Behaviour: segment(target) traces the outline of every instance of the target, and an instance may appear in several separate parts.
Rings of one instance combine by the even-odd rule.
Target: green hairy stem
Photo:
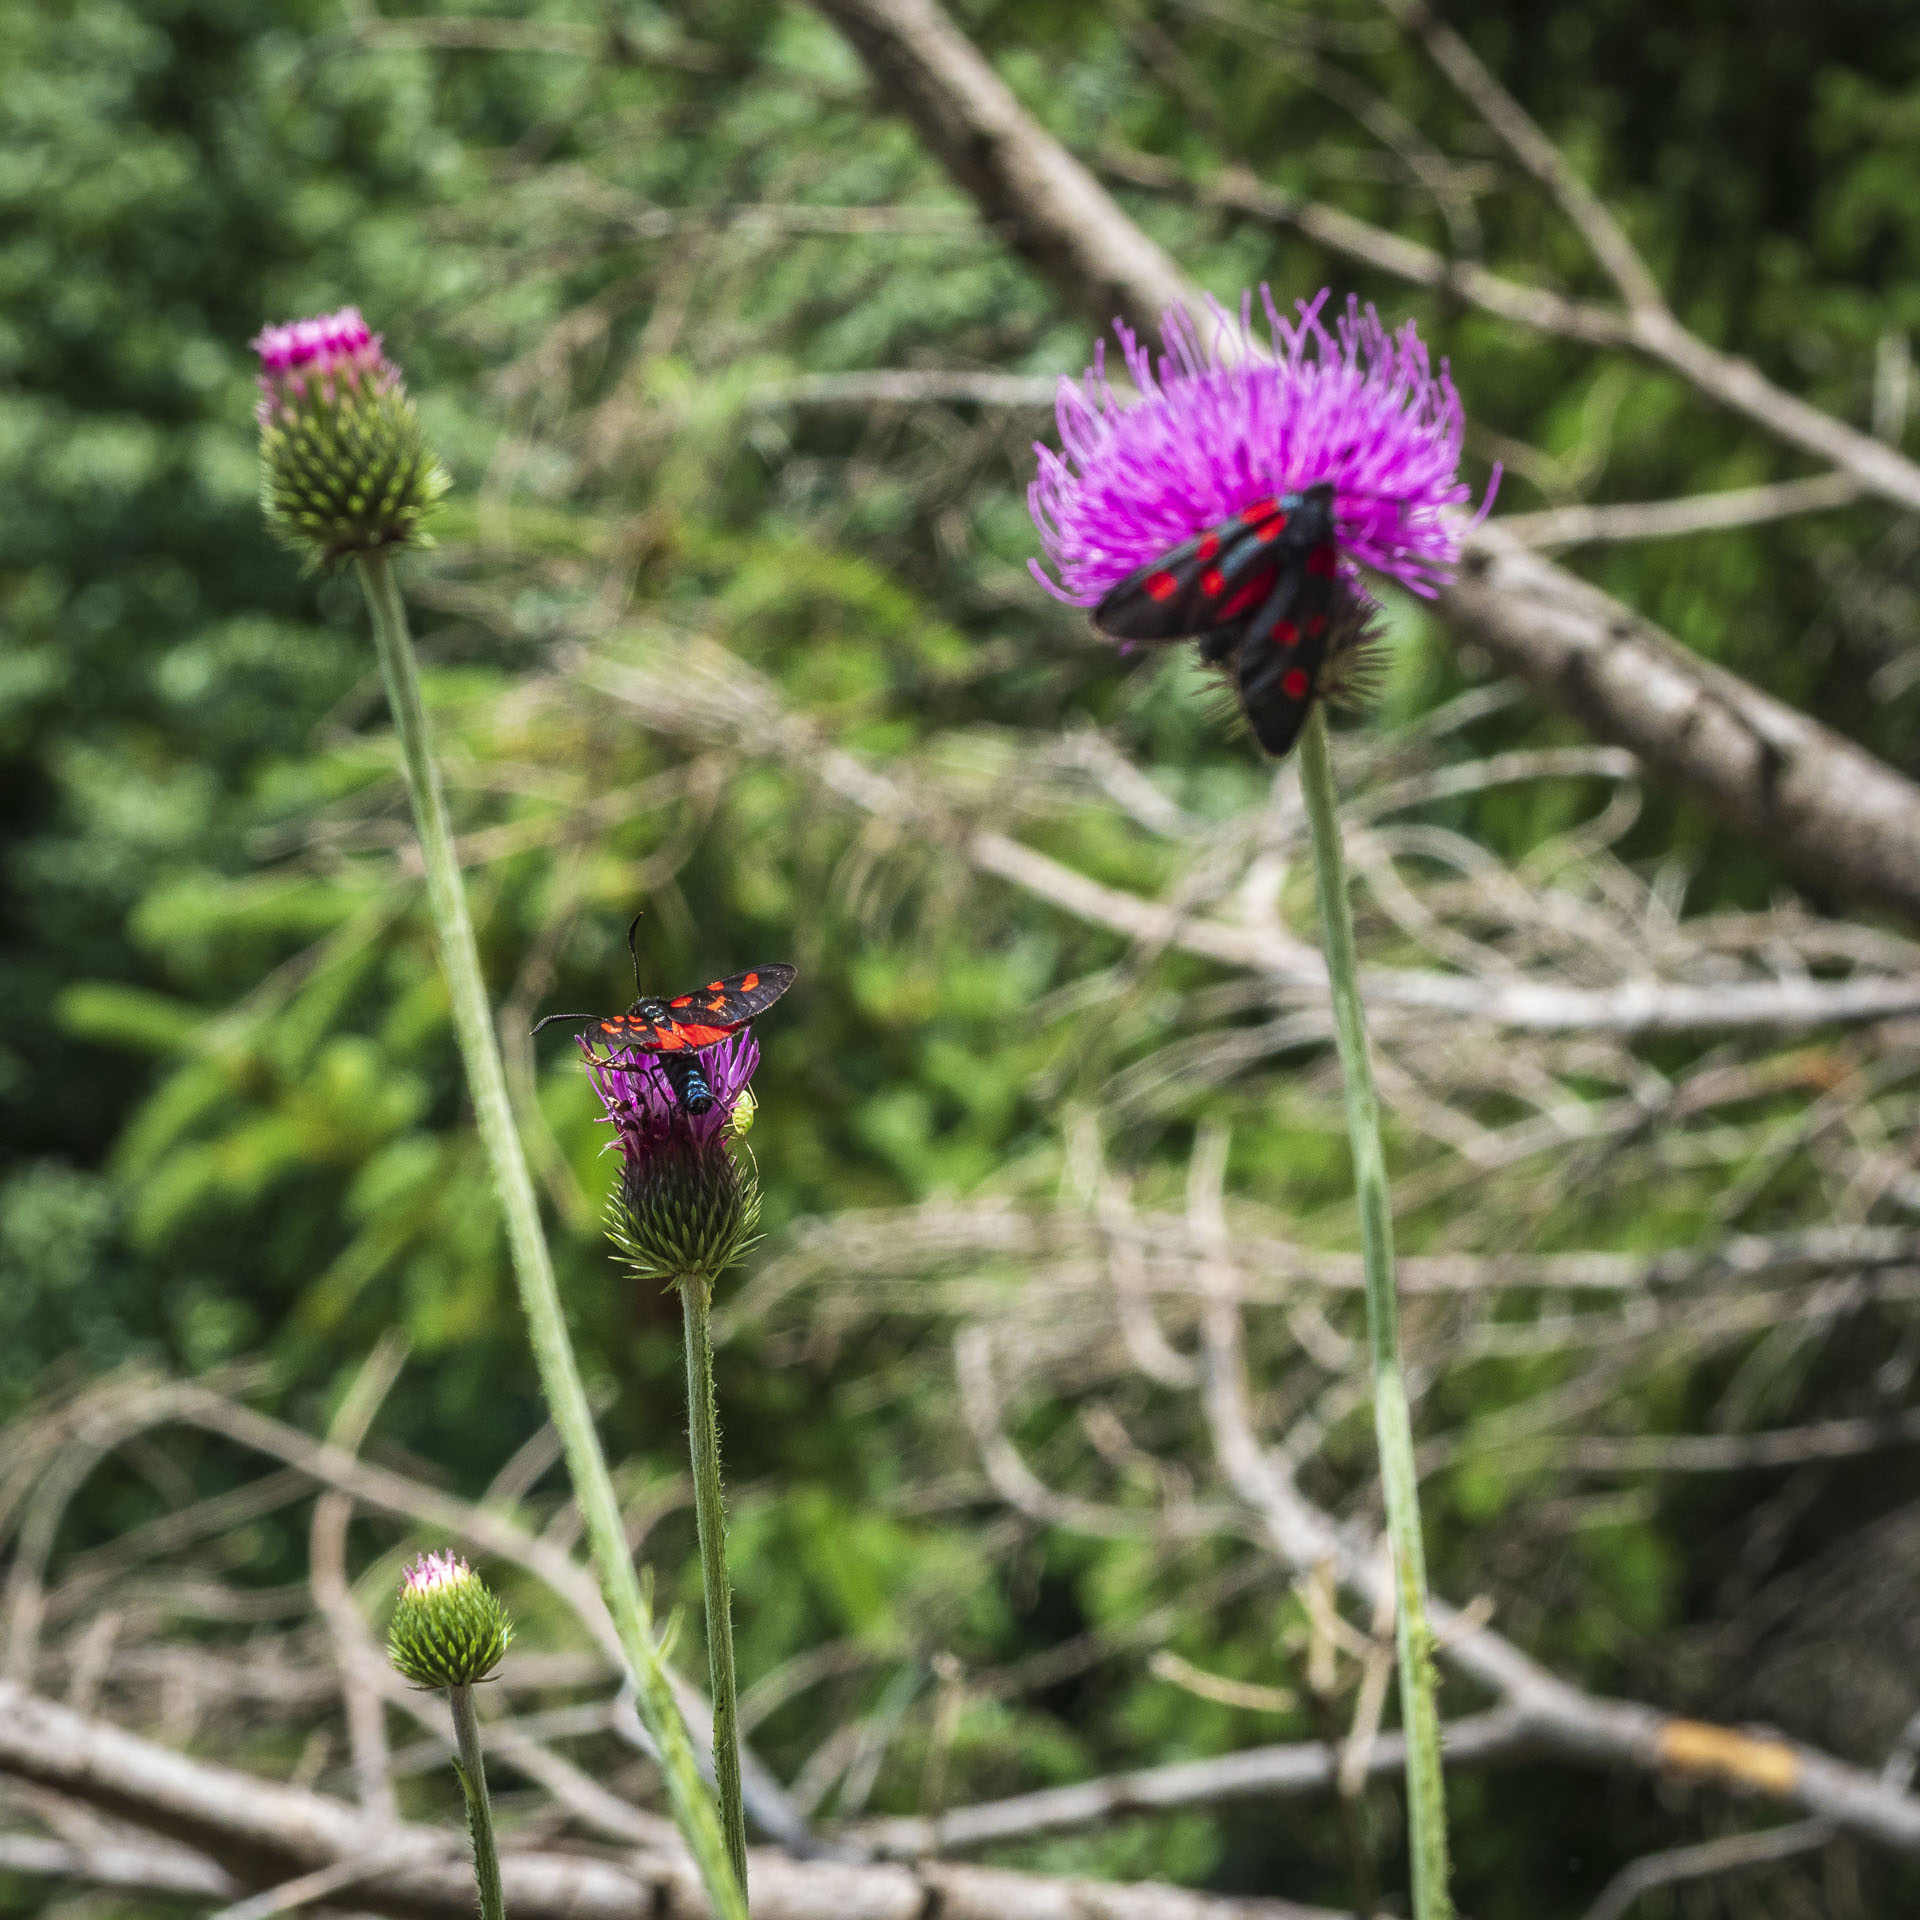
[[[687,1275],[679,1285],[685,1325],[690,1444],[713,1704],[713,1756],[722,1823],[731,1860],[743,1888],[747,1885],[746,1844],[737,1730],[737,1696],[724,1506],[710,1324],[712,1281],[705,1275]]]
[[[467,1805],[481,1920],[504,1920],[504,1903],[497,1850],[481,1746],[470,1684],[449,1688],[449,1700],[458,1751],[457,1770]]]
[[[530,1173],[510,1108],[504,1070],[470,923],[403,606],[388,557],[374,553],[357,561],[404,764],[426,874],[428,894],[470,1093],[508,1231],[514,1271],[544,1394],[560,1438],[602,1590],[632,1672],[639,1715],[659,1754],[672,1812],[705,1881],[717,1920],[748,1920],[744,1890],[697,1764],[626,1540],[620,1511],[566,1327]]]
[[[1426,1576],[1410,1415],[1400,1354],[1390,1198],[1358,973],[1357,958],[1324,708],[1314,707],[1298,747],[1299,775],[1315,854],[1318,898],[1349,1128],[1362,1241],[1377,1440],[1396,1590],[1396,1631],[1402,1718],[1407,1737],[1406,1772],[1414,1920],[1452,1920],[1440,1726],[1426,1600]]]

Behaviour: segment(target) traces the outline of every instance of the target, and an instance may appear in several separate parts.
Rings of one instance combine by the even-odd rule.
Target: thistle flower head
[[[1039,470],[1029,492],[1030,508],[1057,582],[1035,561],[1033,571],[1047,589],[1072,604],[1091,605],[1127,575],[1262,498],[1333,482],[1339,545],[1345,558],[1425,595],[1446,579],[1458,556],[1458,531],[1448,511],[1471,497],[1458,475],[1464,415],[1444,361],[1436,374],[1411,322],[1390,335],[1373,308],[1351,300],[1330,331],[1321,316],[1328,294],[1300,303],[1290,324],[1261,289],[1272,352],[1254,342],[1252,295],[1244,296],[1238,321],[1210,302],[1215,340],[1232,342],[1231,354],[1214,350],[1185,311],[1167,314],[1159,362],[1127,326],[1115,326],[1137,399],[1123,402],[1105,374],[1104,342],[1080,383],[1062,379],[1056,409],[1061,451],[1038,446]]]
[[[430,1689],[467,1685],[486,1679],[496,1669],[514,1633],[504,1608],[465,1560],[449,1552],[423,1554],[406,1570],[389,1632],[389,1657],[397,1672],[416,1685]]]
[[[729,1145],[750,1124],[755,1105],[748,1085],[760,1055],[750,1030],[744,1028],[712,1046],[674,1057],[671,1067],[658,1055],[633,1052],[598,1055],[583,1038],[580,1046],[622,1159],[621,1178],[609,1203],[606,1231],[637,1276],[669,1285],[695,1276],[710,1282],[750,1246],[761,1206],[757,1182]]]
[[[450,483],[425,436],[400,374],[356,307],[266,329],[252,343],[261,364],[256,419],[260,428],[262,509],[277,538],[319,562],[424,542],[421,523]]]

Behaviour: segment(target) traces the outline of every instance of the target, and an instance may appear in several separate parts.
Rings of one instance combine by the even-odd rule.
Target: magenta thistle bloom
[[[400,374],[357,308],[347,307],[336,313],[265,328],[252,343],[261,364],[256,418],[260,431],[263,511],[281,541],[322,562],[424,542],[420,524],[450,483],[427,441]]]
[[[735,1157],[731,1142],[750,1125],[755,1106],[749,1084],[760,1054],[750,1029],[743,1028],[714,1045],[674,1057],[683,1074],[691,1066],[704,1078],[712,1104],[692,1114],[657,1054],[627,1051],[601,1056],[582,1038],[579,1043],[623,1163],[621,1177],[609,1204],[606,1230],[637,1276],[672,1285],[695,1275],[711,1281],[750,1245],[760,1210],[757,1184]]]
[[[1039,471],[1029,491],[1030,508],[1058,582],[1034,561],[1034,574],[1057,598],[1088,607],[1137,569],[1261,500],[1332,482],[1338,543],[1345,557],[1424,595],[1445,581],[1459,554],[1458,530],[1448,511],[1471,498],[1458,473],[1465,420],[1444,361],[1436,374],[1411,322],[1389,335],[1374,309],[1352,300],[1331,332],[1321,319],[1325,290],[1286,323],[1262,287],[1273,356],[1253,342],[1252,295],[1245,296],[1238,322],[1209,302],[1218,330],[1238,343],[1228,357],[1211,350],[1190,315],[1176,309],[1163,322],[1164,353],[1157,362],[1130,328],[1115,325],[1138,399],[1124,403],[1105,374],[1104,342],[1080,383],[1062,379],[1057,405],[1061,452],[1038,445]]]

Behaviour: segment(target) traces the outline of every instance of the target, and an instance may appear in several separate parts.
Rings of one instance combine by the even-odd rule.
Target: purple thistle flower
[[[1115,324],[1138,400],[1123,403],[1106,376],[1104,341],[1080,383],[1062,378],[1057,404],[1060,453],[1041,445],[1028,503],[1058,583],[1035,561],[1031,568],[1047,591],[1072,604],[1092,605],[1129,574],[1264,497],[1333,482],[1338,540],[1345,556],[1426,596],[1446,580],[1459,552],[1458,530],[1448,511],[1471,498],[1458,473],[1464,426],[1462,407],[1444,362],[1436,375],[1411,321],[1390,335],[1373,309],[1352,298],[1331,333],[1320,317],[1329,293],[1297,304],[1297,322],[1284,321],[1262,287],[1273,357],[1254,344],[1252,295],[1244,296],[1238,322],[1209,301],[1219,332],[1237,337],[1237,352],[1225,357],[1208,347],[1192,317],[1177,309],[1164,319],[1160,362],[1125,324]]]
[[[723,1040],[686,1056],[705,1074],[714,1103],[700,1114],[688,1114],[657,1054],[624,1051],[602,1056],[582,1035],[578,1040],[589,1076],[606,1110],[606,1121],[615,1128],[615,1142],[628,1164],[646,1160],[677,1136],[707,1151],[733,1132],[735,1113],[759,1064],[759,1049],[749,1028],[742,1028]]]
[[[758,1184],[738,1163],[729,1143],[750,1124],[755,1107],[749,1084],[760,1054],[750,1029],[743,1028],[711,1046],[675,1056],[677,1066],[693,1065],[705,1076],[712,1103],[692,1114],[658,1055],[628,1051],[600,1056],[583,1036],[579,1043],[623,1163],[621,1177],[609,1202],[606,1231],[637,1276],[675,1285],[695,1275],[711,1281],[751,1243],[759,1212]]]

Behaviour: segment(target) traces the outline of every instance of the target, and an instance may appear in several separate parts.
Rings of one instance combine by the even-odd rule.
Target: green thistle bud
[[[397,1672],[417,1686],[434,1689],[466,1686],[490,1677],[513,1638],[512,1622],[499,1601],[464,1560],[450,1553],[423,1554],[406,1572],[389,1632],[389,1657]]]
[[[451,482],[429,445],[400,375],[356,308],[266,330],[252,343],[261,358],[261,400],[255,410],[260,429],[262,507],[270,527],[283,542],[319,563],[426,542],[421,523]]]
[[[705,1141],[683,1133],[662,1140],[641,1158],[629,1160],[607,1210],[607,1233],[638,1278],[669,1285],[694,1276],[712,1281],[751,1247],[760,1215],[758,1182],[738,1164],[723,1137]]]

